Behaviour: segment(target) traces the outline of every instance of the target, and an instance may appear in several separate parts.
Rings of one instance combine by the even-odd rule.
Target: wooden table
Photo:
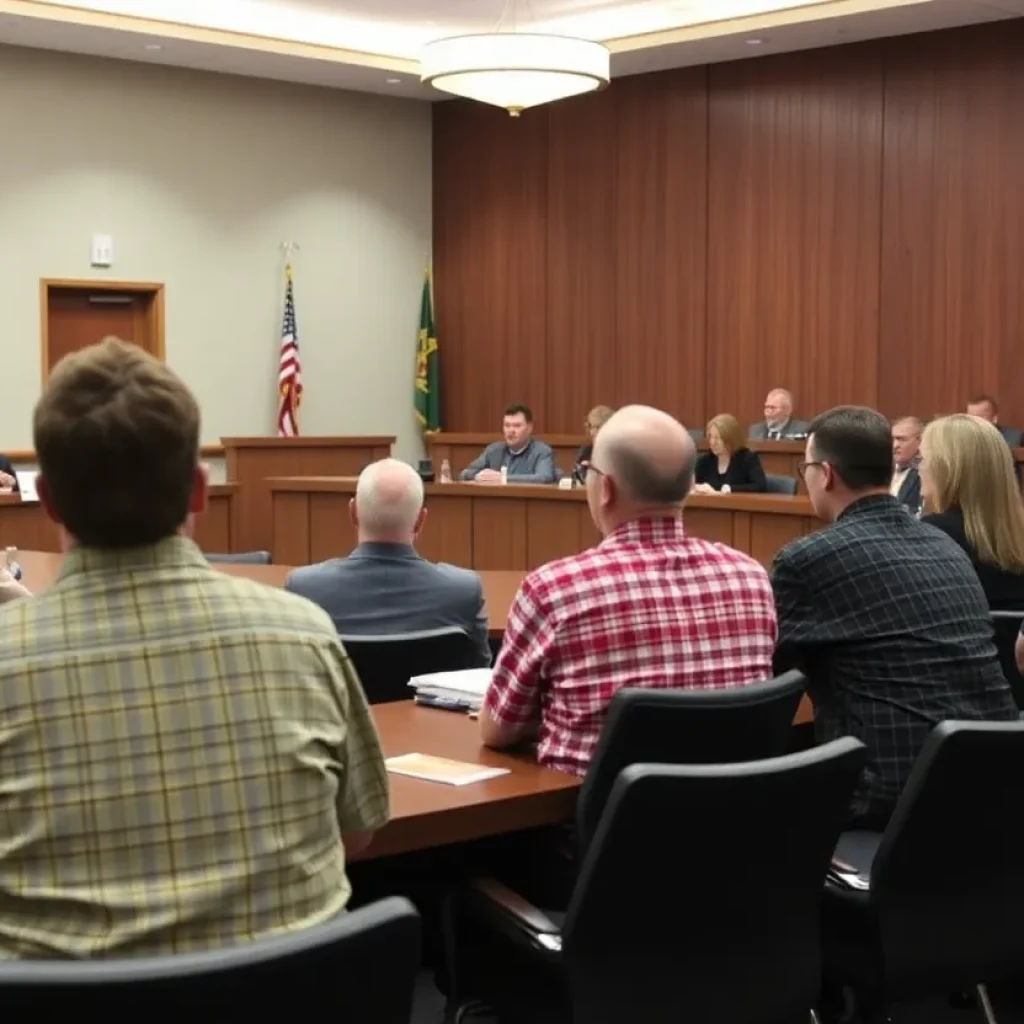
[[[11,546],[26,550],[60,552],[59,534],[57,528],[49,519],[38,501],[23,501],[19,495],[0,494],[0,548]],[[196,519],[195,540],[203,550],[212,553],[226,553],[232,551],[231,538],[239,507],[238,487],[233,484],[219,484],[209,486],[209,499],[207,511]]]
[[[426,485],[427,520],[416,546],[426,558],[481,570],[529,570],[554,559],[575,554],[599,542],[600,537],[591,520],[584,489],[563,490],[554,486],[455,483]],[[303,565],[348,553],[357,543],[347,507],[355,492],[356,479],[341,477],[276,477],[267,479],[271,500],[273,558],[278,562]],[[783,544],[822,527],[807,498],[798,496],[731,494],[727,495],[693,495],[685,503],[686,530],[699,537],[722,542],[751,555],[767,567]]]

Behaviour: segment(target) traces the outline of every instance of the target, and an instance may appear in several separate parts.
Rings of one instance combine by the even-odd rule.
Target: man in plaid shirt
[[[622,687],[709,689],[743,685],[769,678],[777,627],[773,597],[766,571],[751,558],[725,546],[686,535],[680,506],[692,484],[695,450],[688,432],[668,414],[648,407],[629,406],[616,413],[598,434],[586,475],[588,506],[604,539],[598,547],[539,568],[525,578],[510,612],[503,645],[480,716],[483,743],[503,748],[536,736],[540,763],[576,775],[585,775],[614,693]]]

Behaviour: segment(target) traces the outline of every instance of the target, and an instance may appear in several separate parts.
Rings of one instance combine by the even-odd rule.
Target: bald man
[[[368,466],[359,477],[355,496],[348,509],[359,543],[349,555],[291,571],[284,587],[317,603],[331,616],[340,635],[347,637],[392,635],[457,626],[474,640],[481,668],[491,664],[487,617],[480,578],[471,570],[426,561],[416,552],[414,544],[427,518],[422,480],[410,466],[396,459],[383,459]]]
[[[752,440],[782,440],[806,436],[808,425],[805,421],[793,419],[793,396],[786,388],[773,388],[766,397],[764,404],[764,420],[751,426],[748,435]]]
[[[644,406],[629,406],[612,415],[597,436],[585,478],[590,515],[605,539],[595,548],[541,567],[525,577],[511,609],[502,647],[480,717],[482,740],[492,747],[506,747],[537,735],[539,762],[576,776],[585,774],[615,692],[622,687],[707,689],[746,685],[770,677],[777,623],[769,578],[758,562],[728,547],[686,535],[681,506],[691,486],[696,455],[693,440],[683,426],[664,412]]]

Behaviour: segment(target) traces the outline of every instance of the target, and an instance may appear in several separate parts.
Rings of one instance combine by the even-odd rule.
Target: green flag
[[[428,268],[425,275],[421,303],[420,325],[418,335],[414,401],[415,415],[426,433],[440,430],[439,372],[438,361],[438,347],[432,309],[430,272]]]

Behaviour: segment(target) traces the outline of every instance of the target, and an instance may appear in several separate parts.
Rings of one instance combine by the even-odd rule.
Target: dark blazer
[[[709,484],[716,490],[720,490],[726,483],[732,492],[751,492],[762,493],[768,491],[765,475],[759,455],[745,448],[740,448],[732,453],[726,472],[720,473],[718,467],[718,457],[712,452],[705,453],[698,458],[695,468],[695,482]]]
[[[912,466],[905,476],[896,496],[897,500],[908,509],[915,513],[921,508],[922,502],[920,473],[916,466]]]
[[[285,589],[314,601],[330,615],[339,634],[345,636],[375,636],[425,631],[450,626],[459,626],[476,642],[481,667],[490,666],[492,658],[488,636],[488,620],[479,576],[471,570],[430,562],[420,557],[411,546],[397,544],[359,544],[348,556],[293,570],[286,579]]]
[[[967,555],[952,539],[908,514],[892,496],[865,496],[847,508],[833,526],[792,541],[777,554],[772,575],[779,625],[776,670],[800,666],[808,676],[815,712],[815,735],[820,743],[851,734],[866,743],[867,766],[851,807],[855,817],[882,824],[887,820],[932,727],[945,719],[1014,721],[1019,713],[998,661],[986,597]]]
[[[777,432],[781,435],[781,439],[790,439],[806,436],[810,425],[807,421],[791,419],[780,427],[769,429],[767,423],[763,421],[751,425],[748,432],[748,438],[755,440],[767,440],[769,432],[773,433]]]
[[[992,610],[1024,610],[1024,574],[1011,572],[988,563],[980,562],[965,533],[962,510],[955,506],[943,512],[923,516],[921,521],[941,530],[950,537],[966,552],[974,567]]]
[[[15,481],[13,487],[13,493],[18,493],[20,490],[15,470],[10,460],[5,456],[0,453],[0,472],[6,473],[13,477]]]

